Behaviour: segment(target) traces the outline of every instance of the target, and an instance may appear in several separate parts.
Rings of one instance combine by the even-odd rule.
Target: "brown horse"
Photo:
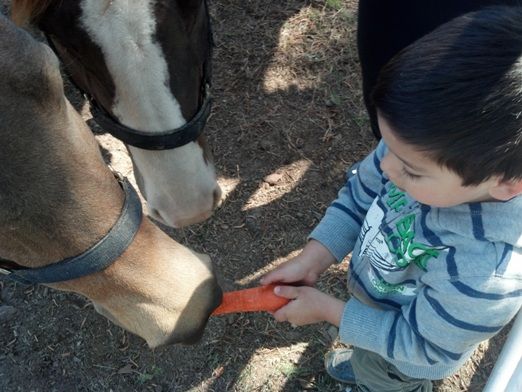
[[[67,71],[76,85],[93,99],[93,115],[101,127],[126,143],[132,159],[137,183],[148,204],[149,215],[171,227],[179,227],[204,220],[210,216],[221,195],[210,153],[201,134],[210,110],[208,86],[210,82],[211,32],[207,6],[205,0],[19,0],[12,0],[12,18],[18,25],[33,21],[43,31],[63,62]]]
[[[36,41],[0,14],[0,119],[0,266],[0,272],[17,280],[47,284],[53,288],[79,293],[91,299],[99,312],[114,322],[145,339],[151,347],[174,342],[192,342],[200,337],[210,314],[220,301],[221,291],[216,282],[208,257],[194,252],[175,242],[147,219],[141,219],[141,203],[127,183],[117,180],[104,163],[93,135],[65,97],[57,59],[49,47]]]

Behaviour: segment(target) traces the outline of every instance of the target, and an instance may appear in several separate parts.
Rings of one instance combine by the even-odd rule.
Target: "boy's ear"
[[[497,184],[490,188],[490,195],[494,198],[498,200],[505,201],[509,200],[518,195],[522,194],[522,179],[518,179],[516,180],[509,180],[507,181],[503,180],[499,180]]]

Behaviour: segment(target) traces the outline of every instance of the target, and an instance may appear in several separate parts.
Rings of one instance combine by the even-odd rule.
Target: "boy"
[[[402,51],[383,70],[373,94],[383,140],[361,164],[356,175],[350,178],[311,235],[310,240],[299,255],[265,276],[260,283],[301,282],[304,287],[278,286],[275,293],[293,301],[273,314],[276,319],[298,325],[327,321],[339,327],[340,340],[355,347],[329,353],[324,360],[328,373],[338,380],[355,385],[362,391],[432,391],[431,380],[440,379],[455,373],[471,355],[479,343],[495,335],[514,317],[522,303],[522,12],[519,8],[496,7],[462,16],[449,22]],[[348,280],[351,297],[346,304],[311,287],[323,271],[336,261],[340,261],[352,251]]]

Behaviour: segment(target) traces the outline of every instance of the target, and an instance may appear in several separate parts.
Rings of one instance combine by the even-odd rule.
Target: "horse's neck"
[[[16,142],[12,142],[10,148],[6,147],[5,132],[0,132],[0,152],[3,163],[0,175],[0,257],[13,260],[23,265],[34,267],[42,265],[81,253],[91,246],[107,232],[116,220],[122,205],[123,195],[121,189],[102,161],[92,134],[74,127],[70,131],[73,135],[49,129],[47,135],[36,133],[19,132]],[[77,137],[81,140],[66,141],[72,137]]]
[[[104,204],[104,194],[113,193],[112,186],[107,186],[96,184],[90,187],[77,183],[64,184],[65,191],[41,193],[40,197],[28,197],[26,202],[13,202],[12,198],[18,198],[18,195],[10,195],[6,197],[5,193],[1,194],[0,199],[3,205],[0,215],[0,257],[11,260],[28,267],[35,267],[40,266],[82,253],[92,246],[108,232],[118,218],[123,200],[111,208]],[[42,189],[42,184],[27,184],[27,188],[32,188],[36,195],[38,189]],[[99,197],[92,196],[95,192]]]

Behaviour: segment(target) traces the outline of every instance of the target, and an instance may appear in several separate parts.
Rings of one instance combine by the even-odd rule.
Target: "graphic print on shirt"
[[[405,295],[415,295],[415,279],[408,279],[421,272],[409,268],[412,263],[425,272],[429,260],[438,257],[440,251],[447,247],[436,247],[423,244],[415,241],[415,224],[416,214],[412,213],[403,215],[391,224],[392,232],[386,233],[380,228],[385,216],[385,212],[376,199],[368,211],[360,233],[359,238],[361,244],[359,258],[367,258],[372,267],[368,269],[368,278],[377,292],[384,294],[395,292]],[[383,199],[388,207],[396,212],[400,212],[407,204],[406,194],[393,185]],[[403,283],[407,281],[412,283]]]

